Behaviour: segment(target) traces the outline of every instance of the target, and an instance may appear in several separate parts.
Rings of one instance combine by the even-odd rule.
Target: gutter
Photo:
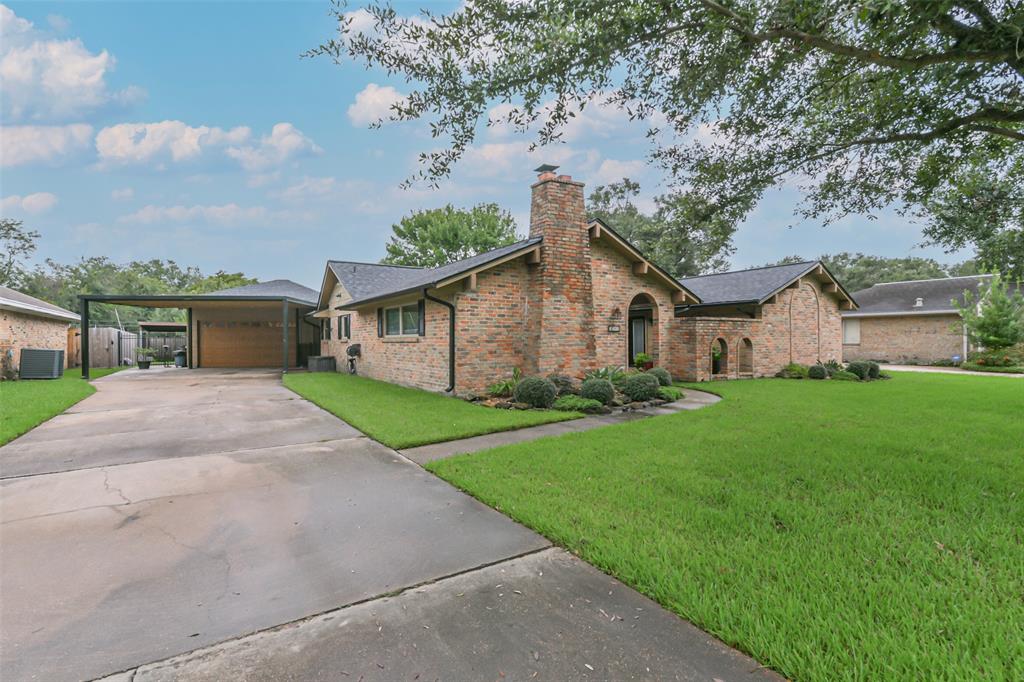
[[[445,391],[450,393],[454,391],[456,381],[455,332],[455,305],[449,302],[432,296],[428,293],[428,289],[424,287],[423,292],[424,299],[441,304],[448,308],[449,312],[449,384]]]

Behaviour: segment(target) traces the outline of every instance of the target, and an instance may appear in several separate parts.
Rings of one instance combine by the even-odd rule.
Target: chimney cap
[[[541,173],[553,172],[560,167],[556,165],[547,164],[543,164],[536,168],[534,172]]]

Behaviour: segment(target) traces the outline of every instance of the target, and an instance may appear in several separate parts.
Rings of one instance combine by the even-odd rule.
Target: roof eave
[[[875,317],[891,317],[914,316],[934,316],[959,315],[960,311],[953,309],[940,309],[936,310],[898,311],[875,312],[858,310],[841,312],[842,317],[860,318]]]
[[[2,299],[0,302],[0,308],[10,310],[14,312],[20,312],[40,317],[62,321],[73,322],[80,322],[80,316],[70,311],[59,311],[46,308],[8,299]]]

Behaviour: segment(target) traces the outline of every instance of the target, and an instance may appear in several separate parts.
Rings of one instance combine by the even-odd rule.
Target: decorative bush
[[[634,365],[641,366],[646,364],[652,362],[652,358],[649,354],[645,353],[638,353],[634,358]]]
[[[596,400],[602,404],[606,405],[614,399],[615,393],[614,385],[608,379],[600,378],[588,378],[583,383],[580,392],[581,397]]]
[[[821,365],[815,365],[808,368],[808,379],[823,380],[829,377],[828,369]]]
[[[663,386],[659,388],[658,395],[661,399],[669,402],[673,402],[680,399],[683,394],[682,390],[671,386]]]
[[[869,375],[869,379],[878,379],[880,372],[880,367],[879,363],[872,361],[868,361]]]
[[[647,374],[657,377],[658,381],[661,386],[671,386],[672,382],[671,374],[665,368],[655,367],[647,371]]]
[[[489,394],[494,397],[508,397],[512,395],[516,386],[522,378],[522,374],[520,368],[514,368],[510,378],[497,382],[489,386],[487,390]]]
[[[790,363],[777,372],[775,376],[779,378],[803,379],[808,377],[808,367],[805,366],[798,363]]]
[[[843,370],[835,372],[832,376],[832,380],[845,381],[860,381],[860,378],[856,374]]]
[[[575,394],[578,392],[576,383],[570,376],[559,374],[551,374],[547,377],[555,386],[559,396],[570,394]]]
[[[864,361],[854,361],[847,364],[847,371],[856,375],[858,379],[864,381],[869,380],[870,376],[870,367],[868,362]]]
[[[832,359],[822,364],[830,377],[836,372],[843,371],[843,367],[841,363],[834,359]]]
[[[621,391],[621,386],[624,381],[630,377],[635,376],[642,373],[639,369],[631,368],[630,369],[623,371],[619,376],[612,380],[612,381],[616,388]]]
[[[514,399],[518,402],[526,404],[536,408],[549,408],[555,400],[557,393],[556,387],[550,380],[540,377],[533,376],[522,379],[516,386],[513,392]]]
[[[556,399],[552,406],[555,410],[591,413],[602,411],[603,405],[600,401],[571,394],[566,394]]]
[[[608,366],[587,372],[584,376],[584,380],[595,378],[607,380],[614,383],[626,374],[623,367],[619,366]]]
[[[961,364],[961,368],[968,370],[995,373],[1018,374],[1024,374],[1024,366],[996,366],[976,364],[976,363],[965,362]]]
[[[657,397],[661,385],[656,377],[648,373],[640,373],[628,376],[619,384],[619,390],[632,401],[643,401],[650,400]]]

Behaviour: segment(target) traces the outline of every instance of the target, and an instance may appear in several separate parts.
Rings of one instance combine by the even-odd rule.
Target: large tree
[[[936,218],[929,236],[952,249],[961,240],[949,229],[965,230],[964,243],[981,244],[997,233],[991,249],[1000,253],[1019,246],[1024,178],[1024,5],[1015,1],[975,0],[569,0],[473,0],[449,15],[402,16],[383,1],[369,6],[373,29],[337,5],[340,36],[310,52],[340,60],[354,60],[405,78],[415,89],[392,109],[394,120],[429,119],[431,133],[444,144],[422,154],[420,176],[432,180],[445,176],[476,139],[483,123],[506,123],[543,145],[558,141],[568,122],[584,108],[600,103],[625,109],[632,118],[651,121],[652,157],[665,168],[676,192],[687,197],[695,217],[741,220],[769,187],[783,183],[800,185],[806,195],[800,213],[827,221],[851,213],[870,213],[890,205]],[[1005,201],[988,202],[985,222],[963,223],[976,209],[956,202],[979,179],[1009,196]]]
[[[727,257],[735,250],[730,243],[735,226],[728,221],[720,220],[694,221],[693,215],[695,207],[690,196],[659,196],[654,198],[654,212],[649,214],[642,212],[634,202],[640,191],[640,185],[627,178],[620,182],[595,188],[589,197],[588,208],[591,216],[602,219],[620,234],[631,241],[651,260],[677,278],[724,270],[728,265]]]
[[[977,274],[976,269],[970,261],[954,265],[943,265],[931,258],[915,257],[888,257],[868,255],[861,253],[840,252],[835,254],[824,254],[817,259],[823,262],[848,291],[852,292],[867,288],[875,284],[889,282],[940,278],[962,274]],[[798,255],[786,257],[768,265],[779,265],[802,262],[808,260]]]
[[[426,267],[434,267],[469,257],[516,241],[515,222],[510,213],[502,210],[495,204],[481,204],[470,209],[456,209],[450,205],[437,209],[415,211],[392,226],[393,234],[386,246],[387,255],[382,259],[381,263]]]
[[[14,287],[19,285],[26,272],[25,263],[36,250],[36,240],[41,236],[38,232],[24,228],[23,221],[5,218],[0,218],[0,286]]]

